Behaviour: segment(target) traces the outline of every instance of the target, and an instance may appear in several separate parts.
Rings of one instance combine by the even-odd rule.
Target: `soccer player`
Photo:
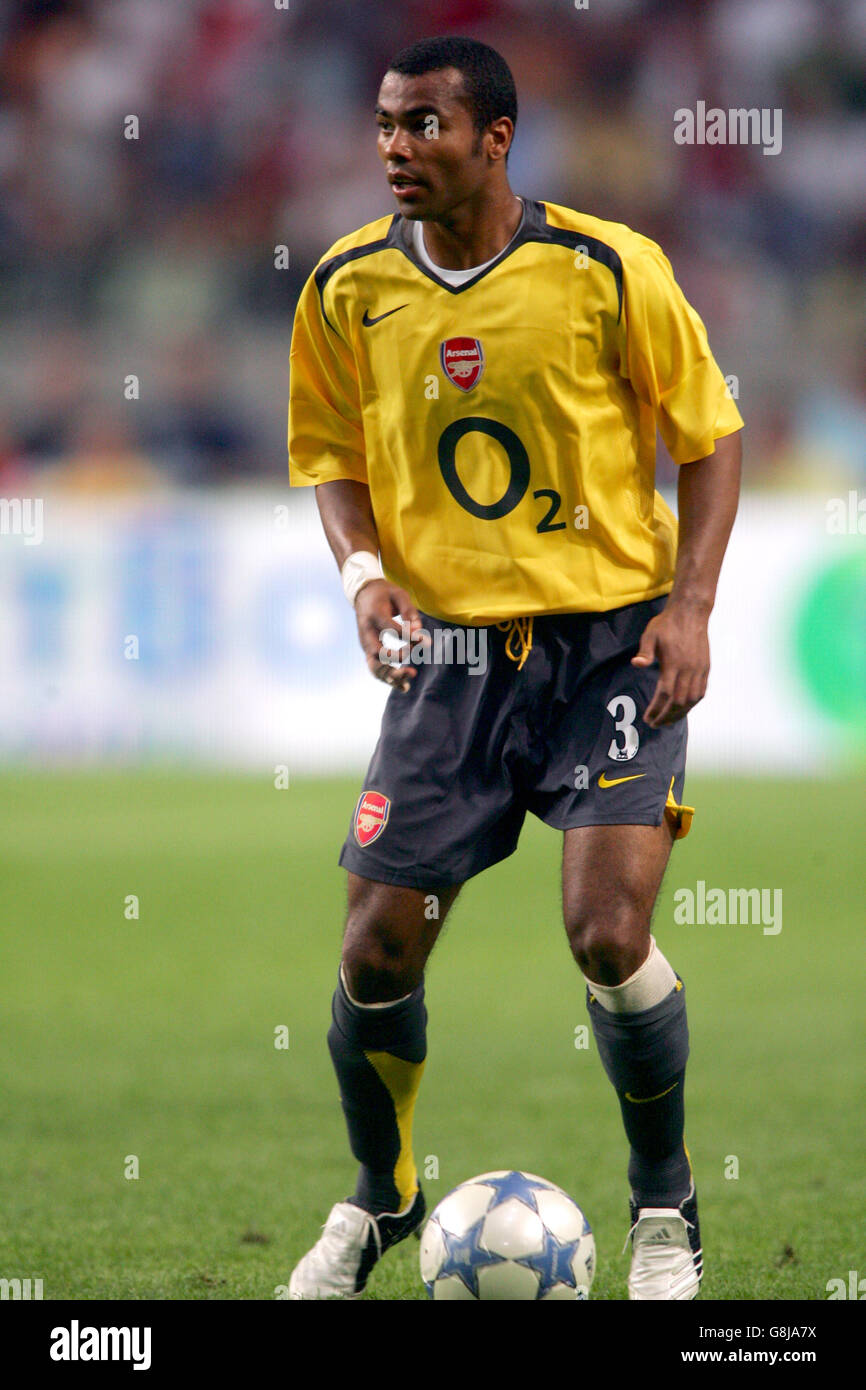
[[[685,986],[650,934],[652,911],[674,840],[688,832],[693,810],[682,803],[688,712],[705,694],[709,663],[707,625],[739,492],[741,418],[709,349],[704,326],[679,289],[660,247],[624,225],[514,194],[505,167],[518,113],[513,77],[501,55],[470,38],[434,38],[403,51],[384,75],[377,102],[378,148],[398,211],[339,240],[318,264],[299,300],[291,349],[289,464],[292,485],[312,485],[371,673],[392,686],[378,743],[339,860],[348,872],[348,916],[328,1038],[358,1172],[354,1194],[333,1207],[321,1237],[291,1274],[293,1298],[358,1297],[381,1254],[421,1226],[426,1210],[412,1153],[412,1120],[426,1054],[425,963],[463,882],[514,851],[527,810],[563,832],[563,915],[603,1066],[617,1094],[630,1149],[631,1299],[690,1299],[698,1292],[702,1267],[695,1186],[684,1138],[683,1086],[688,1049]],[[656,428],[678,466],[679,525],[654,486]]]

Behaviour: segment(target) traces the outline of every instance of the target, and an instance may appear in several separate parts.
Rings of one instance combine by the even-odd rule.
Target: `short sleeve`
[[[710,349],[704,324],[676,283],[669,261],[657,245],[647,240],[632,258],[624,258],[624,297],[621,324],[621,372],[629,379],[638,398],[653,411],[659,432],[675,464],[689,463],[714,453],[715,440],[743,428],[743,421]]]
[[[343,479],[367,482],[365,447],[356,366],[353,352],[340,333],[325,320],[322,302],[315,276],[311,276],[301,294],[296,311],[290,353],[288,448],[290,484],[295,487]]]

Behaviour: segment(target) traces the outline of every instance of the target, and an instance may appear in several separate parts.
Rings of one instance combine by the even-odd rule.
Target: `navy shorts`
[[[687,740],[687,720],[653,730],[641,720],[658,680],[658,668],[630,665],[648,621],[665,607],[665,596],[608,612],[543,616],[522,620],[522,645],[514,626],[466,628],[421,614],[422,624],[431,637],[430,662],[419,664],[408,693],[393,689],[386,704],[380,734],[339,859],[341,866],[369,879],[427,890],[461,883],[514,852],[527,810],[556,829],[612,824],[659,825],[667,814],[678,837],[688,832],[692,809],[681,805]]]

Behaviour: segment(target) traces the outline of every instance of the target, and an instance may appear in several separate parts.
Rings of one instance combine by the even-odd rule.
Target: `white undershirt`
[[[503,250],[488,261],[476,266],[465,269],[450,269],[439,266],[433,262],[426,248],[424,240],[422,220],[413,222],[412,231],[415,251],[422,263],[438,277],[454,288],[463,284],[491,266],[506,253],[523,225],[523,215],[520,223],[511,240]]]

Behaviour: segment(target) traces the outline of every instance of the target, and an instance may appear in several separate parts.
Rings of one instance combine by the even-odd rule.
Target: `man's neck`
[[[444,269],[463,270],[482,264],[498,255],[510,242],[521,222],[523,207],[521,200],[506,187],[501,197],[494,200],[488,198],[479,207],[472,203],[466,203],[455,209],[446,221],[428,221],[423,224],[424,244],[433,263]]]

